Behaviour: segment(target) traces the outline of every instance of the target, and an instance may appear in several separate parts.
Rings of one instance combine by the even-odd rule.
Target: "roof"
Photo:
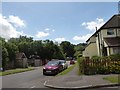
[[[100,29],[113,28],[120,28],[120,14],[116,14],[118,15],[114,15],[110,20],[107,20],[109,21],[105,23]]]
[[[18,59],[27,58],[25,54],[23,53],[17,53],[16,55],[16,59]]]
[[[104,39],[108,46],[112,47],[113,46],[120,46],[120,37],[114,37],[110,38],[104,38]]]
[[[92,35],[86,42],[90,40],[91,37],[95,35],[100,31],[103,29],[114,28],[120,28],[120,14],[115,14],[117,15],[113,15],[105,24]]]

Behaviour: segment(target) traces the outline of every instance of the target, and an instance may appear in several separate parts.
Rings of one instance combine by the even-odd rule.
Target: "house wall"
[[[28,65],[27,58],[23,58],[23,60],[22,65],[23,63],[22,67],[24,68],[28,67]]]
[[[83,52],[83,56],[86,57],[90,57],[90,59],[93,55],[94,56],[98,55],[97,48],[97,47],[96,43],[90,43],[85,49]]]
[[[92,42],[96,42],[96,37],[94,36],[93,35],[87,43],[88,44],[90,44]]]
[[[98,50],[98,56],[102,56],[102,45],[104,45],[104,47],[108,47],[108,45],[105,43],[104,38],[106,38],[106,37],[116,37],[116,36],[120,36],[120,29],[114,29],[114,35],[107,35],[107,29],[103,29],[103,30],[101,30],[100,32],[99,31],[97,37],[96,36],[97,50]],[[111,48],[109,49],[109,48],[107,48],[107,53],[109,57],[110,54],[114,54],[114,52],[113,52],[113,48]],[[100,40],[98,41],[98,35],[99,35],[99,38]],[[99,43],[98,43],[99,42]]]
[[[120,36],[120,28],[116,31],[118,32],[118,36]]]
[[[107,47],[107,53],[109,57],[111,54],[113,54],[113,48],[111,48]]]
[[[107,33],[108,29],[104,29],[100,31],[102,36],[101,35],[102,39],[105,37],[113,37],[120,36],[120,29],[115,29],[117,28],[113,29],[114,31],[114,35],[107,35]]]

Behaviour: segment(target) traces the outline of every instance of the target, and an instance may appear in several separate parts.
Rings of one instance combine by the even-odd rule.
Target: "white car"
[[[68,65],[65,60],[59,60],[61,63],[63,67],[63,71],[64,70],[68,68]]]

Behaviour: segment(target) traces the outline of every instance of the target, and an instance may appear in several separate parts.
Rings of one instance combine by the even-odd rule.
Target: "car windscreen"
[[[59,64],[59,62],[57,61],[50,61],[46,64],[49,66],[55,66]]]
[[[62,63],[66,63],[66,61],[64,60],[58,60]]]

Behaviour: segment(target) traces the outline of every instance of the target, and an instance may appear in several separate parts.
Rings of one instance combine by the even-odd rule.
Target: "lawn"
[[[71,66],[67,69],[56,75],[58,76],[62,75],[66,75],[68,73],[72,70],[73,70],[73,68],[77,65],[75,64]]]
[[[5,76],[6,75],[18,73],[27,71],[34,70],[34,68],[32,67],[28,67],[30,68],[26,68],[22,69],[24,68],[21,69],[21,68],[9,70],[2,72],[0,72],[0,76]]]
[[[102,78],[106,80],[107,80],[113,83],[118,83],[118,76],[109,76],[107,77]]]

